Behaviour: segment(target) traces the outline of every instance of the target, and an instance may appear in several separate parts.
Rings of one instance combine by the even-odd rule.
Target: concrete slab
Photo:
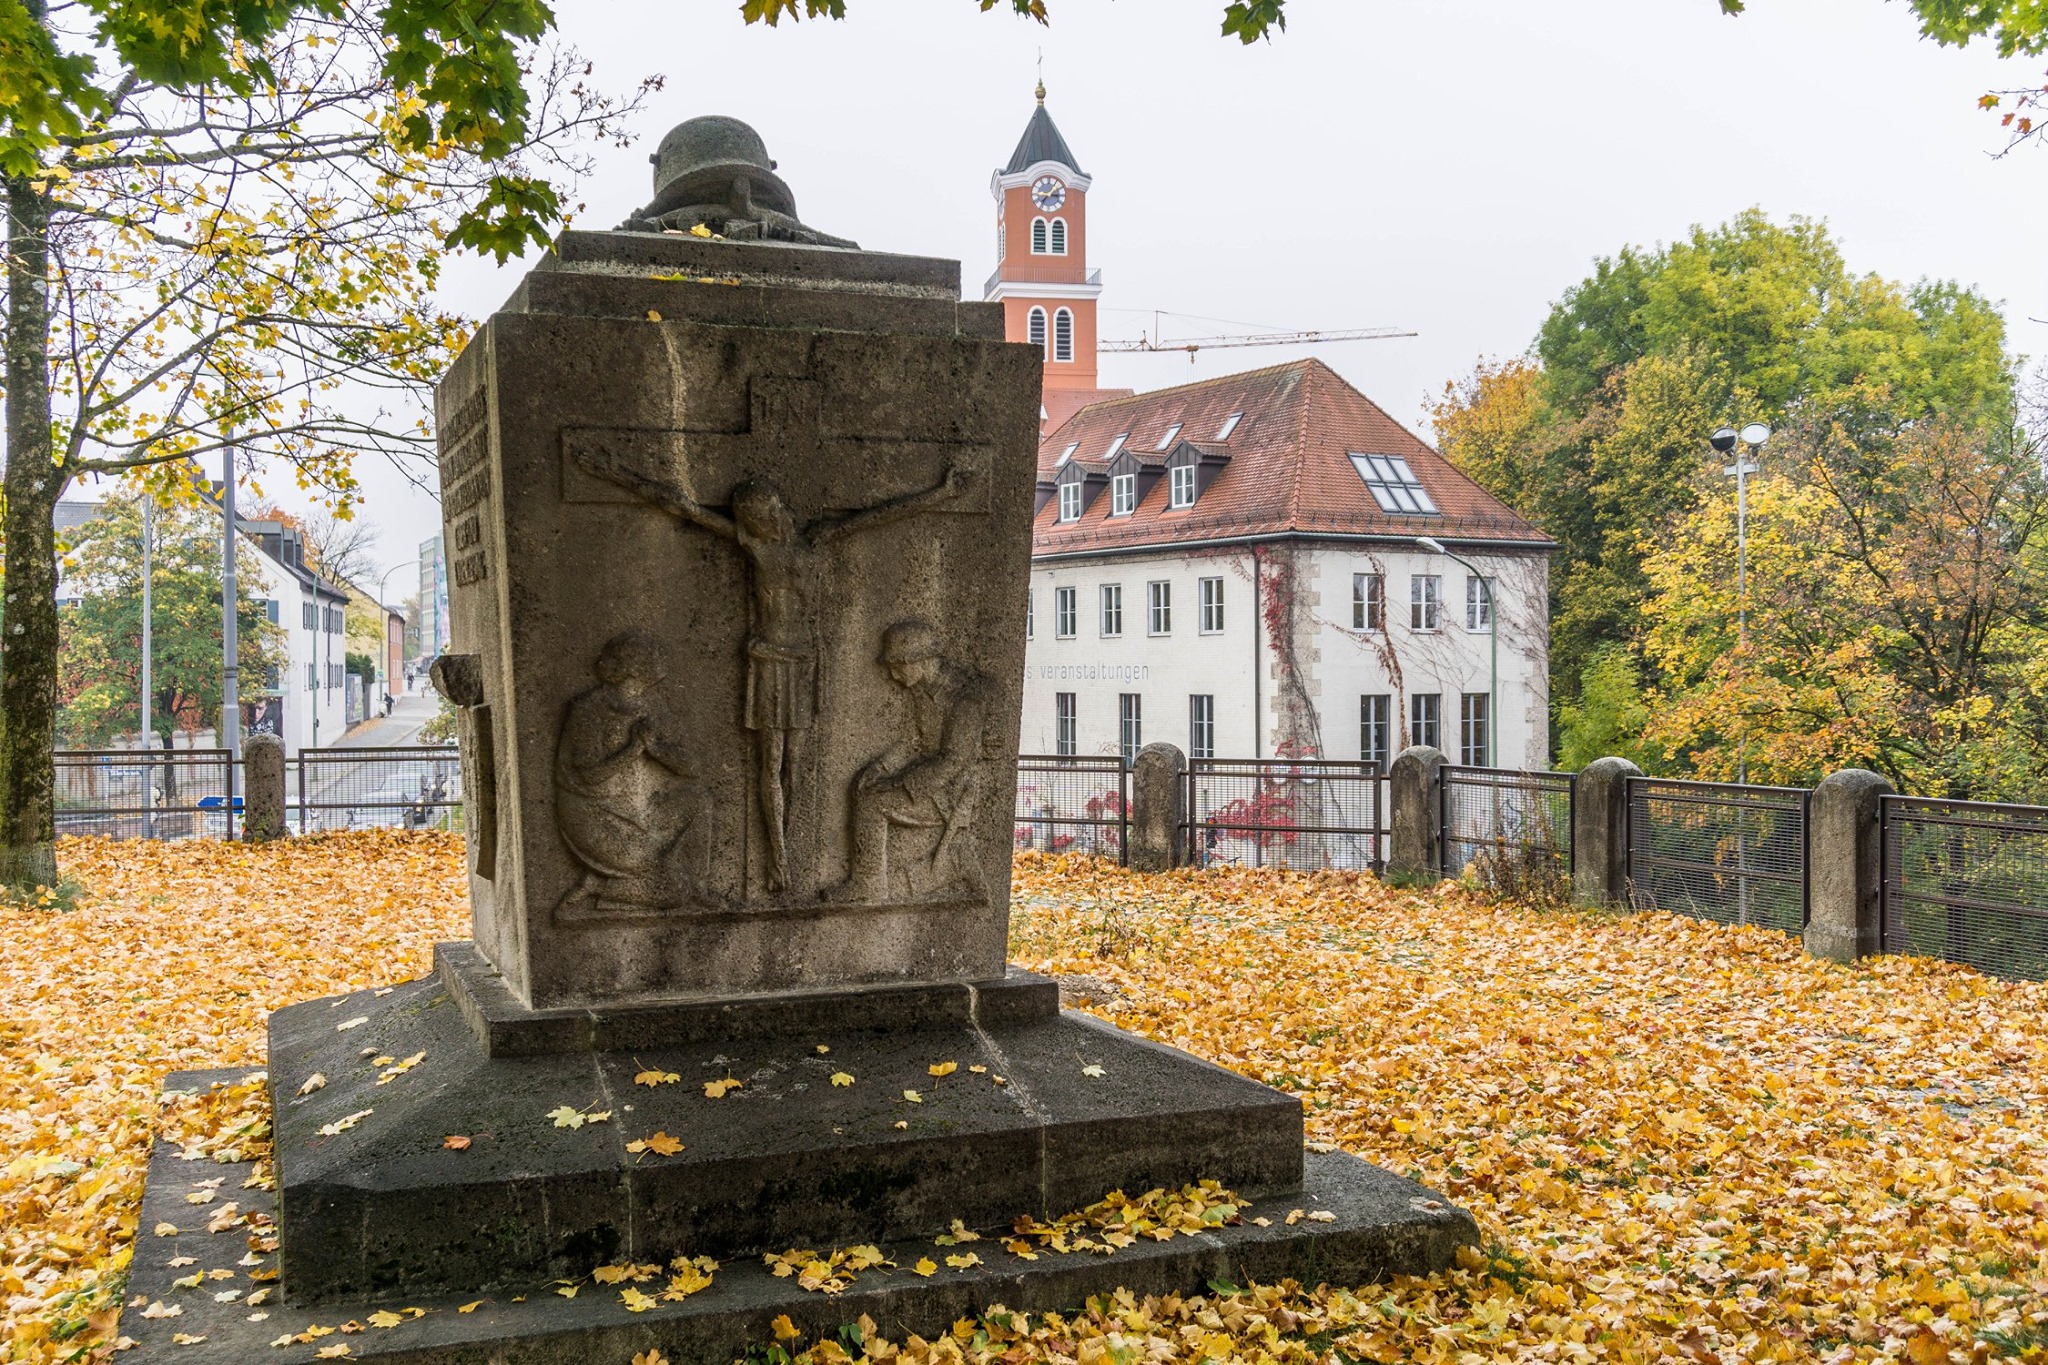
[[[1427,1190],[1344,1154],[1309,1154],[1302,1189],[1248,1206],[1241,1224],[1166,1242],[1143,1240],[1110,1256],[1047,1253],[1027,1262],[989,1237],[970,1246],[984,1264],[962,1270],[948,1269],[929,1235],[886,1241],[881,1248],[898,1268],[863,1272],[838,1296],[809,1292],[770,1274],[758,1256],[728,1260],[703,1292],[635,1314],[624,1307],[619,1286],[596,1286],[588,1277],[602,1259],[576,1267],[577,1297],[562,1298],[543,1276],[493,1292],[424,1293],[397,1300],[352,1299],[309,1307],[290,1301],[290,1282],[278,1283],[279,1257],[244,1225],[211,1235],[203,1229],[216,1205],[191,1206],[184,1196],[209,1179],[260,1219],[276,1216],[273,1194],[241,1188],[254,1166],[181,1161],[174,1146],[159,1143],[152,1160],[121,1330],[138,1344],[125,1360],[301,1365],[337,1343],[349,1346],[348,1358],[411,1365],[553,1365],[569,1361],[622,1361],[655,1347],[677,1365],[725,1365],[752,1345],[772,1342],[772,1319],[785,1312],[809,1340],[867,1315],[890,1337],[935,1336],[957,1318],[997,1304],[1022,1312],[1070,1311],[1121,1286],[1140,1294],[1214,1292],[1214,1287],[1283,1280],[1350,1285],[1444,1268],[1478,1233],[1471,1219]],[[167,1084],[183,1090],[239,1080],[245,1069],[175,1075]],[[314,1326],[330,1331],[304,1343],[271,1344]],[[396,1310],[403,1320],[389,1329],[372,1326],[372,1313]],[[909,1268],[926,1254],[942,1264],[928,1279]],[[1286,1225],[1294,1207],[1331,1215]],[[175,1316],[143,1317],[153,1303],[178,1310]],[[176,1235],[154,1236],[157,1224],[176,1226]],[[1009,1222],[1004,1216],[981,1229],[995,1233]],[[271,1294],[253,1306],[246,1298],[267,1288]],[[174,1345],[173,1333],[204,1340]],[[175,1285],[197,1273],[197,1285]]]

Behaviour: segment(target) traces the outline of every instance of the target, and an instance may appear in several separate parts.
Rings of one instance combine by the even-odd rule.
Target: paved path
[[[438,712],[439,696],[424,686],[419,691],[397,698],[391,716],[375,717],[352,728],[330,748],[334,749],[405,746],[419,743],[416,733]]]

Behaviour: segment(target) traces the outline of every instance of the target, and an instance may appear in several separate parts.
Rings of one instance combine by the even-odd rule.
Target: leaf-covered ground
[[[867,1342],[870,1358],[1135,1365],[1208,1359],[1489,1361],[2048,1360],[2048,987],[2000,983],[1930,961],[1891,959],[1853,970],[1810,961],[1783,935],[1715,928],[1672,917],[1543,912],[1480,904],[1456,889],[1397,892],[1363,879],[1226,871],[1143,877],[1076,861],[1021,861],[1013,956],[1076,981],[1105,1016],[1303,1096],[1311,1135],[1435,1184],[1473,1211],[1491,1245],[1461,1271],[1357,1291],[1255,1287],[1238,1297],[1115,1302],[1069,1317],[991,1316],[936,1342]],[[118,1333],[116,1311],[160,1076],[172,1068],[260,1063],[264,1012],[299,998],[396,981],[427,970],[431,942],[466,932],[459,843],[444,836],[364,833],[257,848],[68,842],[63,867],[85,887],[75,905],[0,906],[0,1321],[10,1360],[53,1361],[102,1353]],[[846,1358],[828,1342],[807,1352],[817,1365]]]

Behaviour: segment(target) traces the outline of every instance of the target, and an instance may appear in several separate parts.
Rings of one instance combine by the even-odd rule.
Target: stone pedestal
[[[1204,1178],[1278,1207],[1326,1198],[1333,1217],[1149,1250],[1133,1282],[1192,1291],[1217,1272],[1359,1278],[1440,1268],[1475,1229],[1438,1198],[1344,1156],[1305,1170],[1298,1100],[1058,1007],[1054,984],[1006,968],[1010,854],[1039,401],[1040,352],[1004,341],[1001,305],[960,302],[958,263],[680,234],[570,232],[474,337],[439,393],[441,472],[455,644],[434,672],[461,721],[475,943],[442,947],[433,977],[386,992],[295,1004],[271,1017],[281,1298],[293,1312],[346,1317],[487,1295],[539,1300],[546,1309],[351,1345],[416,1362],[594,1359],[626,1341],[719,1361],[762,1336],[776,1311],[825,1324],[859,1312],[760,1275],[762,1253],[879,1243],[909,1265],[956,1219],[987,1230]],[[1123,1281],[1115,1262],[1060,1255],[963,1282],[897,1274],[874,1316],[929,1332],[981,1302],[1062,1306]],[[548,1288],[610,1264],[703,1256],[738,1268],[702,1297],[622,1331],[615,1311],[566,1306]],[[209,1358],[239,1359],[246,1329],[225,1326]],[[293,1365],[313,1347],[248,1354]]]
[[[1442,817],[1441,774],[1447,758],[1436,747],[1410,746],[1395,757],[1388,774],[1391,849],[1387,867],[1388,878],[1398,882],[1433,882],[1442,875],[1441,823]]]
[[[1848,769],[1833,773],[1815,787],[1809,806],[1809,883],[1810,911],[1803,941],[1808,953],[1848,964],[1879,952],[1882,930],[1882,798],[1895,790],[1887,778],[1870,770]]]
[[[1628,779],[1642,775],[1637,765],[1623,758],[1605,757],[1588,764],[1578,776],[1573,798],[1573,903],[1593,908],[1628,904],[1630,896],[1628,884]]]

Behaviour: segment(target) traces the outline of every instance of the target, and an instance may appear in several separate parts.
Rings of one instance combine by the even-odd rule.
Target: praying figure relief
[[[909,742],[895,745],[869,762],[855,778],[851,793],[848,877],[824,894],[828,900],[872,904],[970,889],[972,822],[983,789],[992,685],[987,676],[944,659],[936,630],[925,621],[911,620],[893,624],[884,634],[879,661],[908,698],[912,723]]]
[[[698,821],[702,802],[693,767],[680,747],[664,735],[649,694],[663,678],[659,647],[649,636],[628,632],[606,643],[593,666],[598,683],[570,701],[558,740],[554,775],[558,829],[584,876],[562,901],[563,910],[590,910],[605,902],[645,908],[666,907],[679,900],[675,862],[679,845]]]
[[[754,479],[733,489],[730,517],[696,502],[682,485],[637,468],[616,453],[598,446],[577,450],[575,461],[590,474],[620,485],[657,508],[734,543],[748,559],[750,570],[750,626],[745,648],[743,724],[754,736],[757,812],[766,842],[767,889],[782,892],[790,882],[787,835],[795,740],[813,724],[817,673],[814,598],[827,547],[841,538],[893,522],[949,498],[966,486],[967,473],[952,463],[938,483],[919,492],[800,524],[775,485]]]

